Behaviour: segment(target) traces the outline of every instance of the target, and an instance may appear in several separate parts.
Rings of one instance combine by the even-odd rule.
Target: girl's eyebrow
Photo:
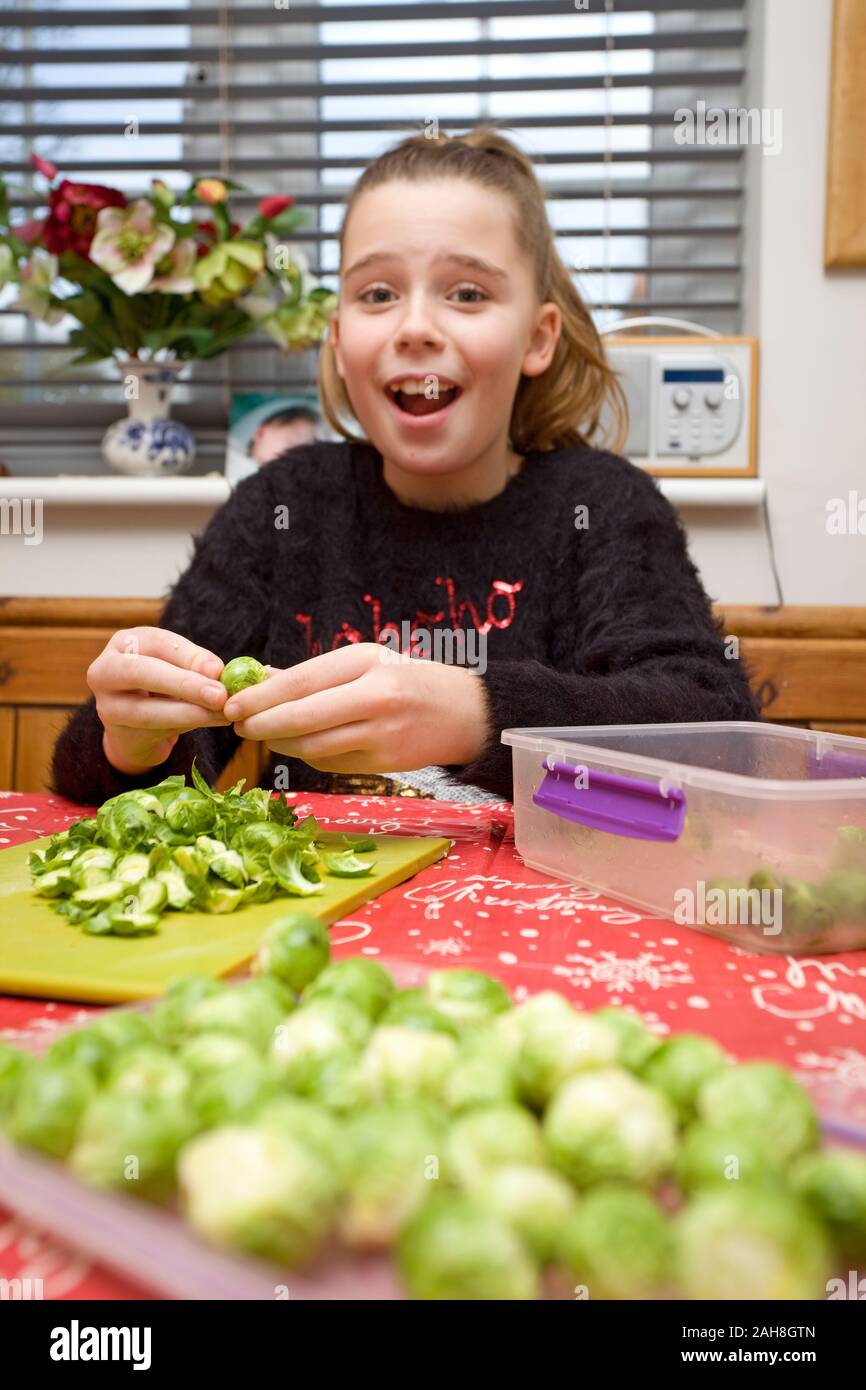
[[[435,258],[435,263],[453,263],[497,279],[507,279],[507,272],[494,264],[474,255],[453,252],[443,254]],[[399,257],[399,251],[378,251],[370,253],[356,261],[343,275],[344,280],[378,262],[392,260]]]

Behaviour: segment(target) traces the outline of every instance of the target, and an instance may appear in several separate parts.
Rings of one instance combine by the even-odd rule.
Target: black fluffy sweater
[[[676,513],[650,476],[618,455],[576,447],[532,455],[497,497],[466,509],[434,512],[402,504],[383,480],[382,457],[372,445],[318,442],[292,449],[240,483],[194,543],[194,558],[169,593],[159,624],[215,652],[225,661],[243,653],[282,669],[346,642],[379,640],[382,632],[465,631],[467,662],[483,669],[489,715],[489,741],[475,762],[450,770],[455,779],[512,799],[511,749],[500,742],[501,730],[511,727],[758,719],[759,712],[741,663],[728,657]],[[115,771],[102,752],[102,729],[92,696],[71,716],[54,749],[54,790],[83,804],[97,804],[117,792],[189,770],[194,756],[205,778],[215,780],[240,743],[232,727],[200,729],[181,736],[166,763],[134,778]],[[291,790],[323,790],[328,776],[298,760],[275,754],[261,784],[273,786],[274,762],[288,766]]]

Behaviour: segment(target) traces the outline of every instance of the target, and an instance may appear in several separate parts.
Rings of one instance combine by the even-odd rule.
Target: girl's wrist
[[[113,768],[124,775],[133,776],[150,770],[161,765],[168,757],[173,749],[177,740],[176,736],[160,740],[155,743],[137,744],[133,747],[124,747],[122,740],[119,747],[111,730],[107,728],[103,732],[102,748],[107,760]]]

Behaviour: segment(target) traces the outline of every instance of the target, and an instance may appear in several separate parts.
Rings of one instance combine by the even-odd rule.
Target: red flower
[[[204,235],[207,240],[198,242],[196,248],[197,258],[201,258],[212,250],[219,238],[217,229],[213,221],[204,221],[196,224],[198,232]],[[240,224],[231,222],[230,227],[230,234],[233,238],[240,230]]]
[[[263,218],[270,220],[275,218],[288,208],[293,205],[295,201],[294,197],[288,196],[271,196],[262,198],[258,205],[258,211]]]
[[[49,181],[53,181],[57,174],[57,168],[49,161],[43,158],[35,153],[31,153],[30,158],[31,162],[38,172],[42,173]]]
[[[88,256],[90,245],[96,230],[97,213],[105,206],[124,207],[127,202],[125,195],[116,189],[90,184],[77,184],[64,179],[50,194],[50,210],[43,229],[43,243],[46,249],[56,255],[70,249],[84,258]]]

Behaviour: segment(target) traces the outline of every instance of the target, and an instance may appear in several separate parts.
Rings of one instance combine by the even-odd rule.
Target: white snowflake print
[[[866,1055],[854,1049],[838,1047],[831,1050],[834,1055],[826,1057],[814,1052],[797,1054],[796,1059],[798,1065],[811,1071],[820,1072],[824,1079],[832,1080],[849,1087],[861,1089],[866,1093]]]
[[[554,973],[567,978],[576,988],[589,988],[593,984],[604,983],[608,992],[619,994],[633,992],[636,984],[645,985],[654,990],[663,989],[678,985],[693,983],[693,977],[687,965],[681,962],[669,962],[662,956],[644,951],[633,957],[625,958],[608,951],[600,951],[597,957],[570,954],[565,957],[567,964],[554,967]]]
[[[458,956],[468,951],[469,947],[465,943],[453,937],[442,939],[432,939],[420,947],[421,953],[427,955]]]

